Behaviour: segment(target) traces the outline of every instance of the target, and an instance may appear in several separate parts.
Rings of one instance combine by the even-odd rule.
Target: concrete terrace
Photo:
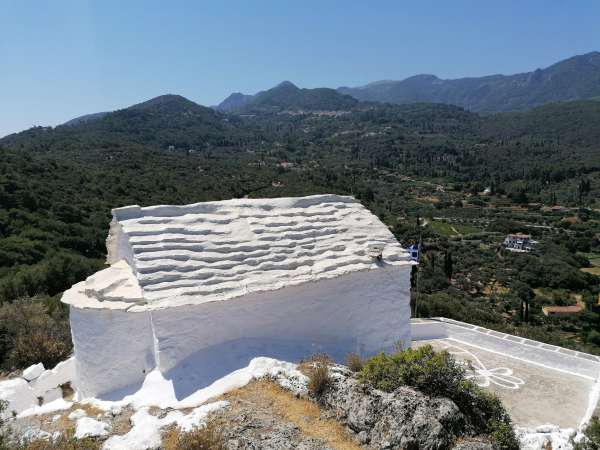
[[[532,427],[549,423],[565,428],[577,428],[593,414],[597,407],[600,394],[600,357],[531,340],[444,318],[412,319],[413,347],[430,344],[437,350],[446,349],[458,359],[470,363],[473,369],[471,376],[475,383],[498,394],[508,409],[516,425],[523,427]]]

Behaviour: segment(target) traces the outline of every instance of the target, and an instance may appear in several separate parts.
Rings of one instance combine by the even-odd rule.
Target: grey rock
[[[322,405],[336,412],[338,420],[342,421],[352,430],[357,433],[360,442],[372,449],[401,449],[438,450],[451,448],[457,438],[465,433],[468,427],[467,421],[456,405],[451,400],[444,398],[431,398],[415,390],[403,387],[392,393],[387,393],[373,389],[366,389],[353,377],[351,372],[342,367],[336,366],[331,369],[332,385],[320,400]]]
[[[455,445],[452,450],[494,450],[494,447],[490,441],[486,439],[480,439],[472,438],[470,439],[462,440]]]

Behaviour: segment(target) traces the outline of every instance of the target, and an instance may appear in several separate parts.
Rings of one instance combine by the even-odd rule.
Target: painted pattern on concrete
[[[507,389],[519,389],[526,382],[520,378],[513,375],[513,370],[507,367],[503,367],[487,368],[483,362],[476,355],[462,347],[456,345],[452,345],[448,343],[443,343],[443,346],[453,355],[462,357],[461,360],[469,360],[469,364],[471,373],[466,376],[479,386],[484,388],[493,385]]]

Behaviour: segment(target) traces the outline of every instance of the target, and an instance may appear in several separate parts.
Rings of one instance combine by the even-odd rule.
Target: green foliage
[[[431,346],[424,346],[417,349],[407,349],[392,355],[382,353],[367,360],[360,374],[361,380],[369,383],[376,388],[390,393],[401,386],[407,385],[418,389],[429,395],[438,396],[450,391],[464,380],[465,372],[464,368],[454,360],[448,352],[435,352]]]
[[[7,425],[6,421],[3,417],[5,412],[8,405],[5,400],[0,400],[0,450],[11,450],[12,448],[11,442],[10,440],[11,436],[10,429]]]
[[[357,100],[347,95],[340,94],[333,89],[326,88],[306,89],[301,89],[289,82],[283,82],[275,87],[257,94],[249,98],[246,98],[244,102],[234,109],[240,112],[249,113],[272,113],[284,110],[303,111],[337,111],[341,110],[346,111],[353,108],[358,104]]]
[[[332,193],[355,196],[386,223],[405,246],[423,238],[425,252],[419,268],[419,315],[443,315],[587,351],[600,352],[593,332],[600,332],[600,317],[591,308],[579,317],[557,324],[540,316],[540,303],[533,299],[527,328],[518,321],[518,298],[515,293],[489,293],[493,284],[509,290],[517,280],[532,288],[568,289],[590,298],[597,293],[598,279],[579,270],[590,263],[577,252],[600,252],[598,218],[592,210],[577,208],[575,221],[560,220],[564,215],[540,212],[541,205],[514,205],[522,192],[529,200],[549,204],[600,207],[600,158],[591,140],[579,136],[600,119],[596,106],[587,103],[561,104],[515,116],[481,116],[455,106],[434,104],[387,105],[381,104],[338,104],[329,100],[348,100],[334,91],[300,90],[286,84],[269,101],[280,106],[277,114],[224,115],[177,96],[162,96],[142,104],[54,128],[36,128],[0,139],[0,303],[25,296],[56,295],[104,266],[105,240],[112,208],[127,205],[178,204],[243,197],[273,197]],[[503,234],[516,231],[533,232],[544,243],[534,255],[514,255],[498,251]],[[282,113],[292,102],[305,108],[344,108],[344,115]],[[561,117],[558,130],[539,118],[549,114]],[[490,196],[479,194],[489,186]]]
[[[520,448],[520,444],[515,434],[514,430],[508,421],[492,421],[489,423],[490,435],[496,444],[496,448],[500,450],[515,450]]]
[[[56,301],[49,298],[28,298],[26,299],[17,299],[10,303],[5,303],[0,306],[0,361],[3,368],[8,369],[23,368],[35,363],[42,362],[46,368],[51,368],[69,356],[72,348],[70,332],[64,309],[61,305],[55,305]]]
[[[447,351],[435,352],[429,344],[415,349],[410,348],[391,355],[382,353],[366,361],[359,375],[360,381],[387,392],[391,392],[402,386],[408,386],[434,397],[445,397],[451,399],[469,419],[478,432],[492,435],[503,449],[518,449],[518,444],[511,426],[510,417],[497,397],[479,388],[466,378],[466,368],[454,359]]]
[[[580,443],[574,443],[574,450],[600,450],[600,419],[595,415],[590,421],[583,432],[584,438]]]

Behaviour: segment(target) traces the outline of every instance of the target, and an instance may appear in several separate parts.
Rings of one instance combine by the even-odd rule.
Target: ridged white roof
[[[157,308],[230,299],[259,291],[267,291],[317,280],[331,278],[357,271],[412,264],[408,253],[400,245],[386,226],[354,198],[334,195],[321,195],[307,197],[267,199],[238,199],[181,206],[126,207],[113,210],[114,218],[108,242],[109,262],[125,259],[129,262],[142,290],[148,307]],[[382,262],[373,258],[368,249],[371,243],[384,243]],[[137,310],[140,306],[132,306],[131,310]]]

